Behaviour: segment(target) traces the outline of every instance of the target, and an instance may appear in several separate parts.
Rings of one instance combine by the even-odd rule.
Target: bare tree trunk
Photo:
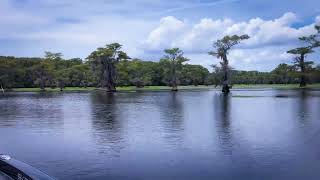
[[[176,64],[172,64],[172,91],[178,91],[177,84],[176,70],[175,67],[176,69],[175,65]],[[171,62],[173,63],[175,62]]]
[[[111,66],[113,65],[109,63],[105,66],[107,66],[105,71],[104,74],[107,91],[108,92],[115,92],[116,90],[115,86],[113,68],[115,68]]]
[[[306,85],[306,81],[305,70],[305,66],[304,59],[305,55],[303,54],[301,54],[300,60],[299,64],[300,64],[301,71],[300,82],[300,87],[305,87]]]
[[[58,85],[60,89],[60,91],[63,91],[63,89],[65,85],[63,80],[60,80],[58,83]]]
[[[41,91],[45,91],[45,80],[42,75],[40,78],[40,87]]]
[[[223,75],[222,90],[223,93],[228,93],[230,92],[229,79],[229,75],[228,77],[229,72],[227,56],[225,55],[224,54],[222,66],[223,71]]]
[[[175,84],[173,84],[172,87],[172,91],[178,91],[177,85]]]

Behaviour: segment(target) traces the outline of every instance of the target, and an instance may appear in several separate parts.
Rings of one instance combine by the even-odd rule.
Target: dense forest
[[[0,81],[3,88],[34,87],[61,87],[68,86],[75,87],[100,86],[99,78],[95,74],[92,66],[89,61],[85,61],[79,58],[63,60],[60,54],[47,53],[45,58],[32,58],[0,57]],[[116,66],[117,75],[116,80],[117,86],[135,86],[139,87],[157,85],[170,85],[170,74],[168,73],[170,66],[168,66],[167,61],[162,59],[158,62],[144,61],[136,59],[130,60],[121,60]],[[231,84],[278,84],[299,83],[299,71],[295,65],[280,64],[275,69],[270,72],[247,71],[231,70]],[[178,85],[221,85],[222,69],[217,66],[213,66],[211,72],[206,68],[199,65],[193,65],[185,63],[178,72]],[[308,83],[320,83],[320,66],[313,66],[309,65],[307,69]]]
[[[131,58],[121,49],[122,45],[115,43],[109,44],[94,51],[84,60],[79,58],[69,59],[63,59],[63,55],[59,53],[45,52],[44,58],[23,58],[0,56],[0,89],[7,89],[25,87],[40,87],[43,91],[47,87],[54,88],[59,87],[62,91],[65,86],[74,87],[102,87],[111,92],[116,91],[116,86],[135,86],[139,88],[146,86],[171,86],[173,91],[178,90],[178,85],[222,85],[222,91],[228,93],[233,84],[288,84],[299,83],[302,88],[309,83],[320,83],[320,65],[315,65],[314,62],[306,60],[308,54],[315,52],[316,48],[320,47],[320,26],[315,26],[316,34],[300,37],[298,40],[306,45],[286,52],[294,55],[293,64],[280,64],[270,72],[246,71],[236,70],[229,66],[229,62],[227,56],[232,47],[250,38],[248,35],[240,35],[226,36],[213,43],[213,51],[207,53],[222,60],[219,65],[213,65],[210,71],[206,68],[200,65],[196,65],[188,64],[189,59],[185,57],[183,51],[178,48],[165,49],[163,58],[158,61],[147,61]]]

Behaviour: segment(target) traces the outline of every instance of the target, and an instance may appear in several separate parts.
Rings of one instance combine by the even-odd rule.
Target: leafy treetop
[[[216,56],[217,58],[221,58],[225,56],[228,52],[228,50],[235,45],[239,44],[242,40],[245,40],[251,38],[247,35],[243,35],[239,36],[238,35],[235,35],[231,36],[226,36],[219,40],[217,40],[213,45],[215,49],[216,47],[216,51],[210,51],[209,54],[210,55]]]

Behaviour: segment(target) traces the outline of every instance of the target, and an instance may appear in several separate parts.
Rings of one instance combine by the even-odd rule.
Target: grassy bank
[[[248,84],[237,84],[233,86],[233,89],[262,89],[266,88],[275,89],[295,89],[300,88],[299,85],[300,84]],[[319,83],[317,84],[310,84],[306,87],[304,88],[320,89],[320,85]]]
[[[91,87],[84,88],[80,87],[67,87],[62,90],[67,92],[84,91],[91,91],[96,89],[97,88]],[[41,92],[41,89],[39,88],[15,88],[13,89],[12,90],[12,91],[17,92]],[[60,89],[58,88],[46,88],[45,91],[48,92],[60,92]]]
[[[262,89],[266,88],[275,89],[292,89],[299,88],[299,84],[258,84],[254,85],[252,84],[248,85],[244,84],[235,84],[237,85],[233,85],[233,89]],[[129,86],[125,87],[117,87],[117,90],[121,92],[122,91],[126,92],[127,91],[168,91],[172,88],[171,87],[165,86],[146,86],[142,88],[137,88],[134,86]],[[179,86],[180,91],[181,90],[201,90],[216,89],[220,89],[220,87],[209,86],[205,86],[201,85],[199,86]],[[85,88],[81,87],[66,87],[63,92],[72,92],[89,91],[98,90],[97,88],[93,87],[89,87]],[[40,88],[15,88],[11,91],[18,92],[41,92]],[[46,88],[46,92],[60,92],[60,88]],[[311,84],[313,85],[308,85],[307,88],[320,89],[320,84]]]
[[[142,88],[137,88],[134,86],[128,86],[124,87],[117,87],[117,91],[125,91],[123,92],[132,91],[167,91],[171,90],[171,87],[165,86],[146,86]],[[75,92],[86,91],[101,90],[103,89],[92,87],[83,88],[81,87],[67,87],[62,90],[65,92]],[[182,90],[199,90],[203,89],[203,90],[207,89],[211,89],[215,87],[211,86],[179,86],[179,89]],[[41,92],[40,88],[15,88],[11,90],[14,92]],[[45,91],[48,92],[60,92],[60,89],[58,88],[46,88]]]

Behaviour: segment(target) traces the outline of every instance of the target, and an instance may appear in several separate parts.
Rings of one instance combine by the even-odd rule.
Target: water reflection
[[[309,97],[308,91],[307,91],[303,89],[298,92],[297,93],[298,102],[296,104],[298,109],[297,110],[297,117],[299,117],[300,123],[301,126],[305,126],[308,120],[309,115],[308,108],[308,95]]]
[[[224,153],[230,155],[232,154],[232,145],[233,147],[232,138],[231,121],[231,117],[230,112],[231,114],[231,109],[230,105],[231,95],[220,94],[216,94],[214,100],[215,107],[214,105],[215,119],[218,123],[217,127],[220,129],[217,129],[218,133],[219,141],[223,150]]]
[[[93,133],[94,138],[97,140],[97,144],[99,148],[101,153],[107,153],[114,152],[117,156],[123,147],[124,146],[120,144],[123,140],[123,135],[122,122],[120,117],[119,119],[118,104],[116,94],[108,93],[95,93],[91,95],[92,107],[92,125],[95,130]]]
[[[64,98],[62,94],[52,93],[10,93],[0,98],[0,122],[8,126],[17,126],[15,125],[29,126],[33,128],[37,128],[46,127],[50,128],[55,129],[63,127],[63,116],[62,109]]]
[[[165,134],[164,137],[167,143],[174,145],[178,144],[177,143],[181,145],[183,142],[184,124],[184,120],[183,103],[180,95],[179,92],[173,92],[168,95],[161,97],[161,98],[157,103],[160,110],[159,109],[160,113],[161,122],[163,126]]]
[[[234,91],[232,95],[227,96],[214,91],[188,92],[157,92],[123,93],[110,94],[97,92],[87,93],[59,93],[55,94],[19,93],[0,98],[0,137],[7,137],[0,140],[0,152],[9,153],[60,179],[140,179],[284,179],[316,179],[320,176],[319,165],[319,122],[320,91],[280,90],[244,91]],[[294,178],[296,173],[301,174],[300,178]]]

